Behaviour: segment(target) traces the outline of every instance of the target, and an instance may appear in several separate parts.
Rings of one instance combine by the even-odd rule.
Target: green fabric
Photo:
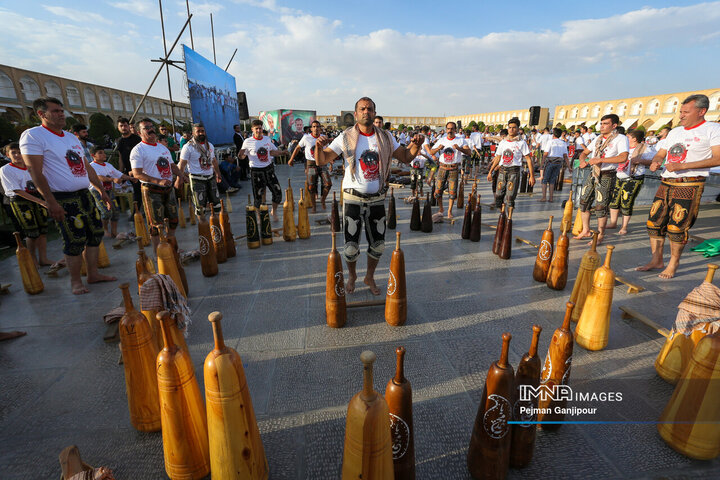
[[[170,148],[178,144],[177,143],[173,137],[172,139],[172,135],[168,135],[167,138],[168,145],[171,155],[172,159],[174,163],[177,163],[176,154],[177,153]]]
[[[691,249],[693,251],[699,252],[716,251],[720,250],[720,239],[714,239],[712,240],[706,240],[701,244]]]

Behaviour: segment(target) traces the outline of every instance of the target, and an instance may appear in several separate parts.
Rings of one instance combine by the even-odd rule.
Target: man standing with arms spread
[[[180,154],[179,171],[184,172],[186,165],[189,170],[190,186],[196,213],[205,212],[205,208],[208,202],[216,206],[220,204],[217,184],[221,182],[222,178],[217,161],[213,144],[208,141],[204,125],[196,122],[193,126],[193,135],[191,140],[183,146]]]
[[[274,166],[271,158],[280,154],[269,136],[263,136],[263,124],[261,120],[253,120],[252,125],[252,137],[245,139],[239,154],[241,159],[248,157],[251,173],[251,179],[255,208],[259,210],[266,187],[270,189],[272,197],[272,207],[271,214],[274,220],[278,221],[277,208],[282,199],[282,191],[274,171]]]
[[[649,213],[647,228],[650,237],[652,260],[647,264],[636,269],[642,271],[664,268],[663,252],[666,234],[671,240],[671,258],[666,268],[659,274],[660,278],[667,279],[672,278],[675,274],[691,228],[696,220],[705,183],[711,167],[720,166],[720,124],[712,122],[706,122],[704,117],[709,107],[708,96],[697,94],[685,98],[680,109],[680,125],[672,130],[663,141],[650,166],[651,171],[657,171],[665,160],[665,171],[661,174],[662,182],[657,191]]]
[[[56,221],[62,237],[64,254],[70,275],[72,292],[77,295],[90,292],[84,285],[80,274],[82,262],[81,254],[85,251],[88,283],[115,281],[114,277],[99,274],[97,265],[98,251],[104,232],[99,211],[88,188],[91,184],[101,192],[101,197],[109,206],[110,202],[94,170],[84,157],[84,148],[75,136],[62,130],[65,123],[63,104],[57,98],[43,97],[33,101],[33,109],[41,120],[42,124],[24,131],[20,139],[20,146],[24,161],[28,167],[34,184],[46,202],[50,216]]]
[[[158,142],[154,124],[150,119],[146,118],[139,121],[136,126],[140,134],[142,141],[132,149],[130,160],[134,177],[140,180],[147,221],[150,226],[150,234],[155,252],[159,243],[159,233],[158,228],[162,228],[165,217],[169,220],[170,230],[167,235],[173,236],[178,223],[178,215],[177,202],[173,185],[173,174],[177,175],[176,185],[178,189],[185,181],[185,177],[176,164],[172,162],[172,158],[168,149]]]
[[[401,147],[391,134],[385,130],[374,128],[375,104],[369,97],[363,97],[355,103],[355,125],[346,129],[330,143],[328,138],[322,134],[317,140],[315,156],[317,164],[321,166],[333,161],[338,155],[342,154],[345,162],[345,172],[342,184],[343,192],[343,221],[345,245],[342,253],[348,266],[348,278],[345,291],[352,293],[355,289],[357,259],[360,255],[359,239],[363,221],[368,242],[368,266],[364,282],[375,296],[381,293],[374,280],[374,273],[385,246],[385,231],[386,223],[385,198],[392,157],[407,165],[417,155],[423,138],[418,135],[414,137],[409,148]]]
[[[495,207],[500,208],[504,201],[508,207],[514,207],[520,181],[520,171],[522,164],[522,159],[525,158],[529,170],[528,175],[528,184],[534,187],[535,181],[534,168],[528,145],[525,141],[519,140],[518,133],[520,124],[519,119],[513,118],[508,122],[507,137],[501,140],[498,146],[486,178],[491,183],[494,170],[499,170],[495,195]]]
[[[439,160],[439,166],[436,176],[435,197],[439,206],[439,212],[444,213],[442,198],[442,194],[447,187],[449,194],[449,205],[447,218],[453,218],[452,211],[457,194],[459,183],[462,178],[462,166],[463,154],[470,155],[470,150],[465,140],[456,136],[457,127],[455,122],[447,122],[446,127],[447,135],[440,138],[430,150],[430,154],[434,155],[442,150]]]
[[[609,212],[609,207],[616,179],[616,173],[618,165],[626,162],[629,154],[629,144],[626,136],[618,133],[616,129],[619,123],[619,117],[615,114],[609,114],[601,117],[600,128],[601,135],[591,141],[580,155],[579,168],[584,168],[589,164],[592,168],[582,186],[581,192],[580,205],[583,229],[574,239],[580,239],[592,236],[590,229],[590,210],[595,202],[595,209],[598,220],[598,243],[603,241]],[[589,155],[591,160],[586,161]]]
[[[132,150],[137,144],[141,142],[141,138],[136,134],[131,132],[129,121],[126,117],[119,117],[117,123],[117,128],[121,135],[117,142],[117,150],[119,154],[119,161],[118,165],[120,172],[126,175],[131,175],[132,170],[130,164],[130,154]],[[142,209],[143,203],[142,204],[141,186],[139,182],[133,182],[132,186],[133,190],[133,201],[138,203],[139,208]],[[132,208],[128,219],[132,222],[133,216]]]
[[[310,133],[304,135],[294,150],[288,163],[289,167],[294,164],[294,159],[299,152],[303,150],[306,162],[305,165],[306,178],[309,192],[313,199],[312,204],[312,213],[316,213],[316,204],[315,199],[317,195],[317,189],[318,179],[320,180],[321,190],[321,201],[323,210],[326,210],[326,199],[332,186],[332,183],[329,169],[330,165],[324,166],[318,166],[315,161],[314,150],[315,144],[321,133],[321,126],[318,120],[311,122]]]

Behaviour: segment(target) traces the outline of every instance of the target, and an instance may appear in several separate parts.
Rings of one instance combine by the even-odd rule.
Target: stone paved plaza
[[[409,231],[410,205],[402,202],[406,189],[398,191],[398,226],[405,255],[409,310],[406,326],[393,328],[385,323],[383,307],[348,310],[348,324],[340,330],[326,327],[324,311],[326,261],[330,246],[329,226],[314,223],[325,215],[311,215],[312,238],[288,243],[277,237],[273,246],[248,251],[243,240],[238,241],[238,255],[220,266],[217,277],[203,278],[198,261],[186,266],[193,320],[187,341],[202,390],[202,363],[212,347],[212,331],[206,316],[212,311],[222,311],[225,341],[242,355],[272,479],[336,479],[340,477],[347,403],[362,387],[361,351],[371,349],[376,353],[375,388],[382,393],[395,368],[395,346],[407,348],[405,374],[413,387],[417,479],[466,479],[466,450],[488,367],[499,358],[502,332],[511,332],[510,359],[514,368],[528,348],[533,324],[542,325],[539,353],[544,358],[553,330],[559,327],[582,254],[588,249],[584,242],[571,241],[569,286],[559,293],[531,279],[536,250],[515,242],[511,261],[501,260],[490,252],[494,230],[484,226],[480,243],[460,240],[461,222],[436,224],[431,234]],[[104,343],[102,315],[122,301],[118,285],[129,281],[136,305],[134,244],[115,251],[107,244],[112,265],[103,272],[118,276],[118,282],[92,286],[90,295],[70,296],[67,271],[56,280],[43,276],[46,291],[32,298],[24,293],[14,257],[0,262],[0,280],[13,283],[10,294],[0,297],[0,330],[25,330],[26,337],[0,343],[0,480],[59,478],[58,454],[66,445],[77,444],[86,463],[111,466],[119,480],[165,479],[161,433],[141,434],[130,425],[122,366],[118,365],[118,345]],[[679,301],[703,280],[709,260],[688,251],[675,279],[661,282],[653,272],[635,272],[632,268],[649,258],[649,242],[644,226],[648,208],[639,207],[626,239],[610,232],[606,242],[617,246],[611,265],[616,273],[646,288],[640,294],[628,294],[622,284],[615,288],[609,344],[605,350],[593,353],[575,346],[570,383],[575,389],[622,392],[623,402],[600,404],[598,417],[571,418],[577,420],[656,421],[673,389],[655,374],[653,363],[665,339],[637,321],[622,320],[618,306],[631,306],[669,329],[674,321]],[[510,470],[509,478],[720,478],[720,461],[693,461],[673,451],[661,439],[654,424],[565,425],[555,433],[539,432],[531,465],[522,470]],[[519,195],[513,233],[537,243],[551,213],[561,218],[560,202],[539,204],[536,196]],[[711,201],[719,191],[710,187],[693,234],[708,238],[719,237],[720,204]],[[245,233],[244,206],[250,186],[246,183],[233,200],[232,226],[236,235]],[[385,288],[394,235],[392,229],[376,275],[380,288]],[[282,185],[292,176],[297,201],[303,168],[277,167]],[[197,249],[196,230],[192,226],[176,231],[181,249]],[[371,299],[370,291],[361,282],[351,301]],[[492,196],[488,183],[481,182],[482,203],[489,203]],[[483,208],[483,221],[495,224],[498,212]],[[60,241],[50,242],[50,258],[60,258]],[[365,268],[364,255],[358,264],[361,278]],[[122,219],[120,231],[133,228]]]

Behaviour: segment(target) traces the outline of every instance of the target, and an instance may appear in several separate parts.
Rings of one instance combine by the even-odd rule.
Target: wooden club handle
[[[371,351],[363,351],[360,357],[363,364],[363,387],[362,396],[364,400],[370,400],[374,398],[375,394],[373,387],[373,364],[376,359],[376,354]]]

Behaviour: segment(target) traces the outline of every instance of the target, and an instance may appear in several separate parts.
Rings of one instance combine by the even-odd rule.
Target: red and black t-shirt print
[[[166,157],[162,156],[157,158],[156,167],[162,179],[172,179],[172,173],[171,169],[170,162]]]
[[[379,179],[379,157],[377,152],[372,150],[366,150],[360,155],[359,162],[363,174],[363,178],[368,181],[374,181]]]
[[[679,142],[671,146],[667,154],[667,161],[671,163],[677,163],[682,162],[686,159],[687,155],[687,149],[683,143]]]
[[[66,161],[70,169],[72,174],[77,177],[83,177],[87,175],[83,158],[78,153],[71,149],[66,150]]]
[[[31,180],[27,180],[25,188],[25,192],[34,195],[38,194],[38,191],[33,181]]]
[[[514,158],[514,153],[512,149],[506,148],[502,153],[501,159],[502,158],[503,165],[507,165],[511,164]]]
[[[257,156],[260,161],[264,162],[268,161],[268,151],[266,147],[262,146],[257,151]]]
[[[443,149],[443,156],[445,163],[451,163],[454,161],[455,155],[455,150],[451,147],[447,147]]]

